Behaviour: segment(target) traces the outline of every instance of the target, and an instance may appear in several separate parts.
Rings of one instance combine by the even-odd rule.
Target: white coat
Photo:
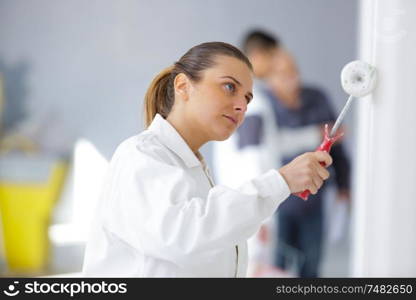
[[[113,277],[245,277],[247,267],[247,249],[246,240],[258,230],[262,222],[273,214],[281,202],[289,196],[290,192],[287,184],[277,170],[270,170],[262,175],[243,184],[237,190],[214,184],[204,161],[200,155],[196,156],[172,125],[158,114],[149,128],[138,135],[129,138],[120,144],[112,157],[89,240],[87,244],[83,268],[83,276]],[[244,163],[240,170],[244,173]]]

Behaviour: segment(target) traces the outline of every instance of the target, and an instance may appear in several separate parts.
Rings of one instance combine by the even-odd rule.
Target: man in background
[[[300,76],[293,56],[286,49],[280,48],[274,60],[274,69],[268,79],[269,84],[271,88],[270,99],[274,99],[274,111],[280,132],[281,144],[281,155],[282,165],[291,160],[298,154],[309,150],[302,147],[292,148],[293,140],[292,131],[301,128],[320,126],[323,130],[325,124],[334,124],[336,116],[327,97],[320,88],[306,86],[301,83]],[[306,202],[292,194],[281,206],[277,214],[278,240],[275,262],[278,267],[285,268],[288,264],[285,245],[299,250],[298,267],[299,277],[317,277],[319,273],[319,265],[321,261],[323,240],[324,200],[327,185],[318,191],[317,195],[311,195]],[[345,153],[342,143],[338,142],[331,148],[331,155],[334,161],[332,169],[338,192],[338,199],[349,199],[350,165]],[[305,139],[310,138],[305,135]]]

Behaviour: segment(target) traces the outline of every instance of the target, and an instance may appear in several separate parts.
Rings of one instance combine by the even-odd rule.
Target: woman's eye
[[[226,90],[232,93],[235,91],[235,85],[232,83],[226,83],[225,86]]]

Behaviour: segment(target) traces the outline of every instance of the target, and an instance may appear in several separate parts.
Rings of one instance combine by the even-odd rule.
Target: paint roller
[[[341,82],[343,90],[350,95],[344,107],[338,117],[331,131],[328,130],[328,124],[325,124],[324,137],[322,143],[315,151],[323,151],[329,153],[332,146],[344,133],[340,133],[336,134],[338,129],[346,114],[349,110],[353,99],[364,97],[369,94],[374,90],[376,83],[376,78],[377,76],[375,67],[363,61],[356,60],[351,62],[344,66],[341,72]],[[310,193],[309,189],[299,193],[294,194],[304,200],[307,200]],[[321,166],[325,166],[325,163],[321,162]]]

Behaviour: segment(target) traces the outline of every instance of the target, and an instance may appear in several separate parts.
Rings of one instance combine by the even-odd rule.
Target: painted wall
[[[361,58],[375,65],[378,69],[379,78],[377,88],[371,95],[360,101],[359,105],[355,175],[354,210],[354,219],[353,276],[416,277],[416,237],[415,233],[416,223],[416,202],[412,190],[416,181],[416,135],[415,130],[416,92],[413,73],[416,67],[415,49],[416,45],[416,2],[411,0],[392,1],[388,0],[366,0],[361,3],[361,23],[360,54]]]
[[[40,0],[34,1],[12,0],[1,0],[0,5],[0,72],[6,72],[8,106],[6,107],[7,125],[24,116],[56,117],[57,122],[62,122],[70,135],[82,136],[92,141],[108,159],[119,142],[142,129],[141,109],[143,96],[150,81],[158,71],[175,61],[191,46],[205,41],[220,40],[238,45],[244,33],[253,26],[267,29],[279,35],[298,60],[303,77],[306,82],[318,85],[325,89],[339,109],[347,101],[339,82],[339,73],[345,63],[355,58],[356,40],[356,17],[357,1],[331,0],[264,0],[260,1],[240,0],[193,1],[189,0],[168,1],[156,0],[94,0],[86,1]],[[204,149],[210,161],[209,146]]]

